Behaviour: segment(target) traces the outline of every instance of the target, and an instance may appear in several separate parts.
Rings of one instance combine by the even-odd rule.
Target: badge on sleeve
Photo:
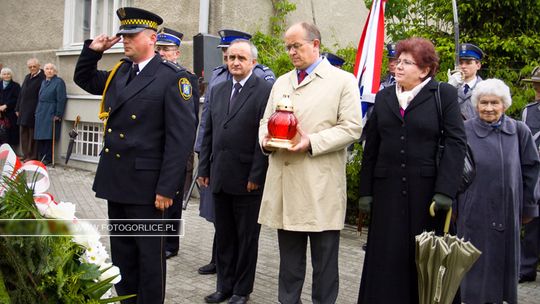
[[[180,79],[178,83],[180,93],[184,100],[189,100],[192,96],[192,88],[191,84],[187,78],[184,77]]]

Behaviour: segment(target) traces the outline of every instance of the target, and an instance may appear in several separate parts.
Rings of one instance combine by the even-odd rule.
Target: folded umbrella
[[[78,136],[78,132],[76,130],[77,126],[80,121],[80,117],[78,114],[75,120],[73,128],[69,133],[70,140],[69,142],[67,151],[66,156],[65,164],[67,164],[73,151],[73,147],[75,142],[75,138]]]
[[[479,257],[481,253],[473,244],[448,234],[452,210],[450,209],[447,214],[444,229],[445,236],[438,236],[433,232],[425,232],[415,237],[416,247],[416,261],[418,277],[419,304],[425,304],[440,303],[447,304],[451,304],[459,287],[462,279]],[[431,215],[435,216],[434,205],[433,203],[430,208]]]

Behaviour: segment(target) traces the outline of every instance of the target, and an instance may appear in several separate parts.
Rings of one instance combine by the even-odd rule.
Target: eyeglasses
[[[30,69],[34,68],[38,68],[40,66],[36,65],[29,65],[26,67]]]
[[[156,49],[157,52],[164,51],[164,52],[175,51],[178,49],[174,47],[165,47],[157,46]]]
[[[402,62],[403,64],[404,65],[408,66],[412,65],[414,65],[418,64],[414,62],[407,59],[398,59],[395,61],[396,65],[396,66],[401,64]]]
[[[297,42],[293,44],[285,45],[285,48],[287,52],[288,52],[292,49],[296,50],[295,51],[299,49],[306,44],[312,42],[310,41],[309,41],[305,43],[299,43]]]

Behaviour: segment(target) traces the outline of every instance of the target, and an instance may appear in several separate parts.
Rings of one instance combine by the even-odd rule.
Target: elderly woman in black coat
[[[434,200],[438,210],[449,209],[458,189],[464,162],[466,139],[455,88],[445,83],[439,83],[432,78],[437,70],[439,59],[431,42],[422,38],[409,38],[398,43],[395,76],[397,83],[382,90],[376,96],[373,112],[365,128],[366,140],[360,176],[360,209],[371,211],[368,242],[359,295],[358,303],[381,304],[392,303],[413,304],[418,303],[417,278],[414,237],[426,230],[442,231],[445,212],[441,212],[434,218],[429,215],[429,206]],[[436,163],[438,141],[440,136],[436,97],[439,91],[442,108],[442,124],[445,134],[445,150],[438,167]]]
[[[3,83],[0,86],[0,111],[3,118],[7,118],[9,125],[6,138],[2,139],[0,143],[7,143],[14,147],[19,144],[19,130],[17,124],[17,117],[15,113],[15,108],[21,88],[19,84],[13,80],[13,73],[11,69],[7,67],[1,69],[0,74]]]
[[[513,119],[503,114],[512,104],[509,88],[503,81],[496,79],[487,79],[477,84],[471,100],[479,115],[465,122],[465,128],[469,145],[476,161],[476,176],[469,188],[457,198],[457,235],[470,241],[483,253],[463,280],[461,287],[461,298],[464,303],[517,303],[517,291],[519,268],[520,227],[522,222],[527,222],[538,215],[538,200],[537,189],[540,163],[536,146],[530,131],[524,123]]]

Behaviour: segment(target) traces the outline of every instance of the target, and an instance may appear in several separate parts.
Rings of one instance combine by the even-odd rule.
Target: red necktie
[[[307,72],[304,70],[300,70],[300,72],[298,74],[298,84],[301,84],[303,80],[304,80],[307,75]]]

